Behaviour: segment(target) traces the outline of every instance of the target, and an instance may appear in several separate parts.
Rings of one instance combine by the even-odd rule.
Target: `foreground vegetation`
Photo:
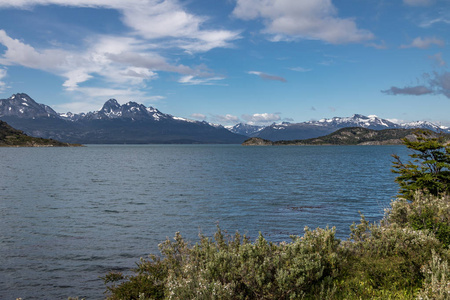
[[[352,225],[350,237],[344,241],[335,238],[335,228],[317,229],[313,230],[306,228],[303,236],[292,236],[290,242],[274,243],[267,241],[261,234],[254,242],[238,233],[230,235],[218,228],[214,238],[200,236],[200,241],[192,245],[183,239],[180,233],[176,233],[174,240],[167,240],[160,245],[161,256],[152,255],[147,259],[141,259],[133,275],[125,276],[120,273],[111,272],[104,277],[109,299],[331,299],[450,299],[450,271],[448,262],[450,257],[450,197],[448,192],[450,157],[450,149],[437,138],[428,136],[423,132],[418,132],[416,142],[405,140],[405,144],[416,152],[410,156],[415,160],[405,163],[395,156],[394,171],[400,174],[397,180],[401,187],[399,198],[392,202],[381,222],[369,223],[362,214],[360,223]]]

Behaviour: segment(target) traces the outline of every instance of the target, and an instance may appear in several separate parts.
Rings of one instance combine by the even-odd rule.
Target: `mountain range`
[[[31,136],[53,139],[69,143],[92,144],[124,144],[175,143],[180,144],[213,143],[221,144],[226,143],[241,143],[248,137],[233,133],[221,126],[214,126],[206,122],[195,121],[176,117],[163,113],[152,107],[146,107],[135,102],[131,102],[121,105],[114,99],[108,100],[99,111],[77,114],[67,113],[59,114],[47,105],[37,103],[26,94],[20,93],[5,99],[0,99],[0,119]]]
[[[377,130],[360,127],[345,127],[325,136],[315,138],[299,140],[286,140],[274,142],[256,137],[249,138],[241,145],[248,146],[280,146],[287,145],[291,146],[296,145],[399,145],[403,144],[403,139],[406,138],[409,140],[417,140],[415,133],[416,129],[387,129]],[[450,138],[450,134],[443,134],[443,135],[427,130],[432,137],[442,137],[446,144]]]
[[[357,114],[350,117],[339,117],[299,123],[291,123],[285,122],[268,126],[259,126],[241,123],[230,127],[176,117],[162,112],[155,108],[132,102],[121,105],[114,99],[107,100],[100,110],[86,113],[74,114],[69,112],[61,114],[54,111],[51,107],[36,102],[25,93],[17,93],[6,99],[0,99],[0,119],[31,136],[55,139],[67,143],[96,144],[138,144],[161,143],[215,143],[222,144],[226,143],[239,144],[245,141],[249,137],[256,137],[273,141],[307,139],[327,135],[341,128],[354,127],[361,127],[373,130],[423,128],[435,131],[450,132],[449,128],[424,121],[403,124],[399,124],[374,116],[365,116]]]
[[[229,128],[230,131],[252,137],[257,137],[263,139],[272,141],[291,140],[300,140],[314,138],[327,135],[341,128],[355,127],[359,127],[376,130],[393,129],[409,129],[418,128],[427,129],[438,132],[450,133],[450,129],[444,126],[440,126],[430,122],[422,121],[408,123],[398,124],[385,119],[380,118],[374,115],[367,116],[356,114],[350,117],[336,117],[329,119],[323,119],[316,121],[311,121],[299,123],[292,123],[284,122],[280,124],[274,124],[265,127],[259,126],[253,126],[245,124],[239,124]]]

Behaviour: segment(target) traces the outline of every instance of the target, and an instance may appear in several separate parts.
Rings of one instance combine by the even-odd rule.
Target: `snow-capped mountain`
[[[87,120],[101,120],[121,118],[129,118],[135,120],[152,119],[150,120],[159,121],[163,119],[176,119],[172,116],[167,114],[162,113],[155,108],[151,107],[147,107],[142,104],[137,103],[131,101],[125,104],[121,105],[118,103],[116,99],[109,99],[103,106],[99,111],[90,112],[86,114],[65,114],[66,118],[73,121],[76,120],[86,119]]]
[[[428,129],[437,132],[450,132],[450,128],[445,126],[439,125],[426,121],[416,121],[414,122],[404,123],[400,124],[401,128],[409,129],[416,128]]]
[[[349,127],[360,127],[377,130],[388,129],[393,129],[406,128],[404,129],[419,128],[428,129],[436,131],[450,132],[449,128],[444,126],[439,126],[430,122],[423,121],[400,124],[395,123],[385,119],[380,118],[374,115],[365,116],[360,114],[356,114],[350,117],[336,117],[329,119],[323,119],[316,121],[311,121],[299,123],[290,123],[284,122],[280,124],[273,124],[260,130],[255,134],[246,136],[258,137],[269,140],[275,141],[284,140],[307,139],[327,135],[339,129]]]
[[[6,99],[0,99],[0,116],[15,116],[19,118],[56,117],[56,118],[60,116],[50,107],[46,105],[37,103],[30,97],[26,94],[22,93],[17,93]]]
[[[226,126],[227,129],[234,133],[252,137],[256,136],[261,130],[265,128],[265,126],[252,125],[248,124],[240,123],[233,126]]]
[[[310,121],[305,123],[318,126],[330,126],[338,128],[353,127],[361,127],[365,128],[378,130],[392,128],[400,128],[400,125],[384,119],[382,119],[374,115],[365,116],[360,114],[355,114],[350,117],[336,117],[329,119],[322,119],[318,121]]]
[[[0,99],[0,118],[12,126],[33,136],[56,139],[65,142],[86,144],[91,143],[216,143],[242,143],[247,137],[235,134],[227,130],[222,126],[212,126],[208,123],[184,119],[160,112],[155,108],[132,102],[121,105],[114,99],[107,100],[99,111],[77,114],[70,113],[59,114],[46,105],[36,103],[32,98],[25,94],[16,94],[7,99]]]

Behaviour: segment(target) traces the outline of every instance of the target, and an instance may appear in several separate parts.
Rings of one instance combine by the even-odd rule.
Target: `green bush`
[[[153,257],[149,260],[143,260],[139,263],[136,275],[125,278],[121,274],[111,273],[104,278],[106,283],[114,283],[107,288],[112,294],[109,299],[186,299],[300,299],[314,291],[325,293],[331,288],[332,279],[336,276],[338,263],[337,249],[339,245],[334,229],[317,229],[312,231],[306,228],[304,237],[292,236],[292,242],[276,244],[269,242],[260,234],[254,243],[236,233],[234,237],[227,236],[219,228],[213,240],[201,235],[200,242],[191,247],[178,232],[173,241],[167,240],[159,246],[164,259]]]
[[[419,298],[424,299],[428,299],[443,300],[450,299],[450,271],[448,263],[448,260],[444,260],[438,255],[433,251],[432,258],[429,263],[422,267],[422,271],[425,277],[424,288],[419,294]]]
[[[335,238],[335,229],[321,229],[311,230],[306,227],[304,237],[292,236],[292,242],[273,243],[266,240],[261,234],[253,243],[247,238],[237,233],[233,236],[226,235],[219,227],[213,239],[201,235],[199,242],[191,247],[178,232],[173,241],[167,240],[160,245],[161,257],[152,256],[147,260],[141,259],[135,274],[127,277],[117,273],[111,273],[104,277],[110,293],[109,299],[413,299],[420,293],[425,281],[423,293],[431,293],[430,289],[436,289],[436,283],[427,284],[424,268],[433,258],[433,252],[442,257],[443,263],[447,262],[450,254],[432,232],[425,230],[416,230],[405,224],[401,225],[387,220],[397,213],[398,206],[394,206],[380,224],[371,224],[362,217],[361,223],[352,225],[350,240],[342,242]]]
[[[386,211],[386,221],[392,224],[397,224],[401,226],[409,226],[416,230],[428,230],[434,234],[438,240],[442,242],[445,247],[449,247],[450,243],[450,198],[448,195],[436,196],[420,193],[416,193],[412,202],[410,202],[404,199],[399,199],[391,203],[391,208]]]

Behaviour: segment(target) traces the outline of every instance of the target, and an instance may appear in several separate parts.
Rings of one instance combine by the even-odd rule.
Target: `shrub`
[[[401,226],[409,226],[416,230],[428,230],[434,234],[435,234],[436,238],[442,242],[445,247],[450,246],[450,196],[446,195],[436,196],[424,194],[419,192],[414,195],[414,200],[410,202],[404,199],[399,199],[391,203],[391,208],[386,210],[386,215],[385,220],[392,224],[397,224]]]
[[[432,259],[430,260],[428,264],[422,267],[422,271],[425,277],[424,288],[419,294],[419,298],[424,299],[430,299],[441,300],[450,299],[450,270],[448,264],[448,260],[444,260],[437,254],[433,251]]]
[[[431,257],[433,249],[438,249],[442,248],[440,243],[433,234],[426,231],[417,231],[409,227],[402,227],[395,224],[387,225],[383,223],[371,224],[362,216],[360,224],[351,226],[352,233],[349,240],[343,243],[342,258],[345,263],[340,271],[342,276],[338,284],[338,294],[345,298],[351,295],[355,298],[385,298],[389,295],[396,299],[411,299],[421,286],[423,278],[420,267],[427,262]]]
[[[233,237],[226,235],[218,228],[213,240],[201,235],[200,242],[191,247],[178,232],[173,241],[167,240],[159,246],[163,257],[159,259],[153,257],[149,260],[141,260],[136,271],[136,275],[127,277],[113,272],[104,277],[106,284],[114,283],[107,288],[111,295],[109,299],[157,299],[165,298],[172,299],[300,299],[314,291],[321,295],[331,294],[332,290],[332,280],[337,274],[339,260],[337,252],[340,241],[335,238],[335,229],[321,229],[311,230],[306,228],[304,237],[292,236],[292,242],[276,244],[268,241],[260,234],[254,243],[236,233]]]

